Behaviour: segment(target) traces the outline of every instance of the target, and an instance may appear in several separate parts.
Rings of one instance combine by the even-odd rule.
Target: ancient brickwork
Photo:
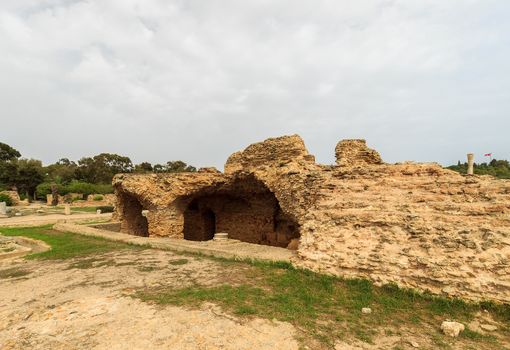
[[[365,140],[358,139],[343,140],[338,143],[335,149],[336,161],[337,165],[342,166],[364,166],[374,164],[383,164],[382,159],[378,152],[374,150],[367,147]]]
[[[113,182],[118,201],[117,212],[124,232],[200,240],[210,239],[214,232],[226,232],[233,238],[248,242],[285,247],[299,240],[298,251],[294,259],[295,265],[347,277],[367,277],[379,284],[394,282],[402,286],[473,299],[488,299],[510,302],[510,182],[485,176],[464,176],[434,164],[384,164],[379,154],[366,146],[365,140],[343,140],[336,146],[337,166],[316,165],[299,135],[271,139],[250,146],[243,151],[234,153],[227,161],[224,173],[208,168],[195,173],[136,175],[117,174]]]

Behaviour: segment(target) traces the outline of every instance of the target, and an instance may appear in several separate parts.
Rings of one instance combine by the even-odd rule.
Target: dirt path
[[[30,226],[36,226],[50,224],[54,224],[60,221],[67,221],[71,222],[85,220],[91,220],[95,219],[99,221],[106,221],[111,219],[112,213],[107,213],[103,214],[74,212],[70,215],[59,214],[37,215],[31,215],[18,217],[4,218],[0,218],[0,227],[5,226],[3,227],[21,226],[25,227]]]
[[[180,256],[168,251],[146,250],[142,251],[123,251],[105,254],[99,257],[61,261],[32,261],[20,259],[0,261],[0,270],[18,270],[19,276],[0,279],[0,349],[218,349],[299,349],[295,339],[296,331],[290,324],[259,319],[238,319],[230,315],[223,314],[219,308],[211,304],[205,304],[193,310],[171,306],[161,307],[145,303],[133,297],[134,291],[146,287],[184,287],[196,284],[211,285],[220,282],[226,273],[237,273],[222,265],[207,259]]]

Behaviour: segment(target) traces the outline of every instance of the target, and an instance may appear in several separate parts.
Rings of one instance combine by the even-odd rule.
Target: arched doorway
[[[143,206],[138,199],[134,196],[124,192],[120,192],[118,196],[118,201],[117,205],[120,216],[122,218],[121,223],[121,232],[123,232],[138,236],[143,236],[147,237],[149,235],[148,224],[147,218],[142,215]]]
[[[229,238],[251,243],[283,247],[287,247],[292,240],[299,237],[299,225],[288,215],[284,214],[274,194],[261,182],[253,177],[248,176],[214,188],[205,188],[192,195],[182,199],[188,204],[184,207],[184,239],[200,241],[212,239],[215,233],[224,232],[229,234]]]
[[[193,200],[188,206],[187,210],[184,213],[184,237],[186,240],[201,241],[211,240],[216,232],[216,216],[210,208],[202,205],[199,201]]]

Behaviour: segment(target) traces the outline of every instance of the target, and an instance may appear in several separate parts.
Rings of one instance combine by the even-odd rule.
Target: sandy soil
[[[179,256],[171,252],[154,250],[122,251],[102,255],[99,261],[88,260],[94,267],[85,269],[73,267],[80,260],[54,261],[27,261],[20,258],[0,261],[0,270],[15,268],[27,272],[26,276],[14,278],[0,279],[0,349],[216,349],[299,349],[295,339],[296,331],[293,326],[287,323],[258,319],[242,320],[223,313],[219,308],[211,304],[204,304],[193,310],[170,306],[163,307],[149,304],[132,297],[133,291],[145,287],[168,286],[182,287],[196,283],[208,285],[220,282],[226,273],[225,267],[210,260]],[[173,266],[172,261],[185,258],[189,262]]]
[[[56,223],[60,221],[71,221],[91,220],[106,221],[112,218],[112,213],[107,213],[101,214],[91,213],[73,212],[72,215],[56,214],[34,215],[30,215],[18,217],[0,218],[0,227],[3,226],[7,227],[8,226],[36,226],[41,225],[52,224]]]

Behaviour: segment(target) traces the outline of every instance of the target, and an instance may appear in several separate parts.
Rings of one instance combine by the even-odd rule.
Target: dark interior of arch
[[[121,223],[121,232],[123,232],[139,236],[148,236],[148,223],[147,218],[142,215],[143,206],[137,198],[127,193],[122,192],[124,193],[120,193],[118,206],[120,211],[121,216],[123,219]]]
[[[251,177],[236,180],[230,185],[217,188],[210,188],[199,192],[187,199],[188,204],[184,212],[184,238],[188,240],[201,241],[212,239],[216,232],[225,232],[229,234],[229,238],[251,243],[283,247],[287,247],[292,239],[299,238],[299,226],[288,216],[283,213],[275,196],[263,183]]]

